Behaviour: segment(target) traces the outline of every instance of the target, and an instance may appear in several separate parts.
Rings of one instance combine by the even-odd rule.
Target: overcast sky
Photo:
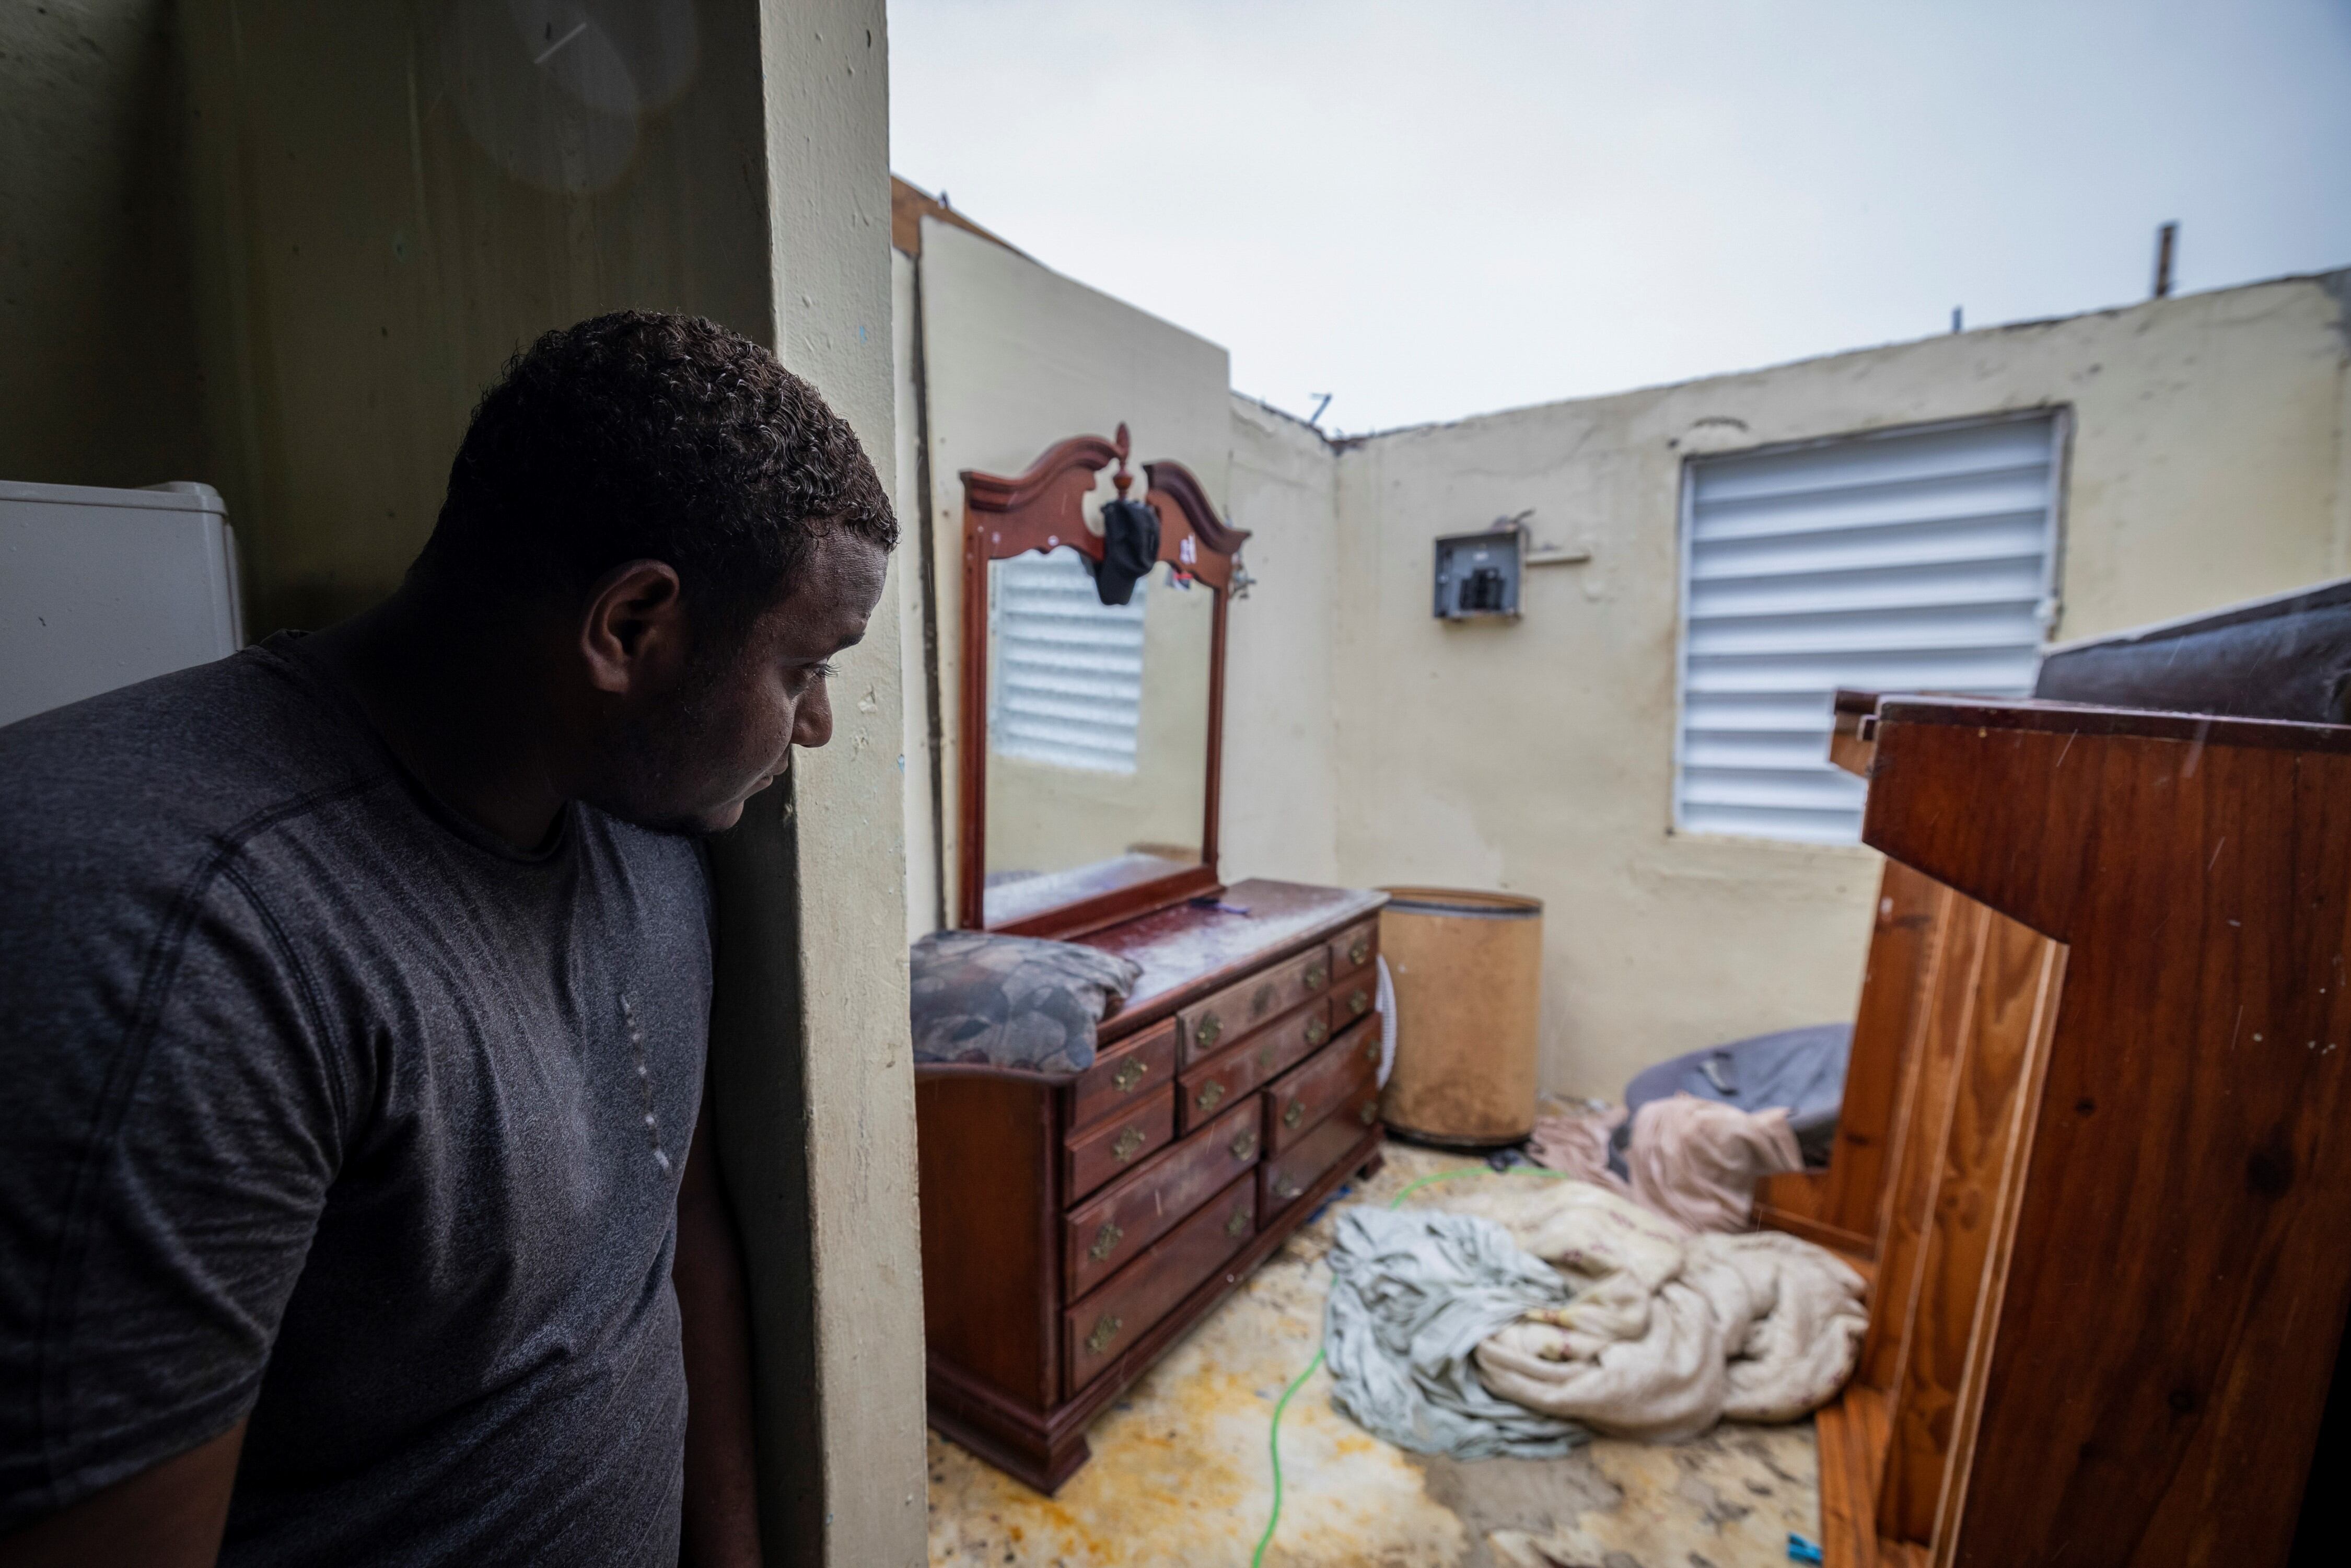
[[[1970,327],[2081,311],[2146,297],[2158,223],[2179,219],[2180,291],[2351,265],[2351,0],[1624,0],[1611,5],[1483,0],[891,0],[893,167],[1051,267],[1227,346],[1236,388],[1301,413],[1332,392],[1324,426],[1357,432],[1682,379],[1948,330],[1954,305]]]

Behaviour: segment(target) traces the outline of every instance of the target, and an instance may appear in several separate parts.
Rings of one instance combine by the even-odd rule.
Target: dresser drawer
[[[1179,1076],[1178,1123],[1186,1131],[1222,1113],[1246,1094],[1321,1048],[1330,1039],[1329,1003],[1318,1000],[1247,1038],[1244,1041],[1185,1071]]]
[[[1251,1098],[1179,1142],[1070,1213],[1063,1221],[1064,1300],[1076,1300],[1138,1256],[1217,1191],[1258,1163],[1262,1145],[1259,1105]]]
[[[1333,1027],[1340,1029],[1374,1016],[1376,1000],[1376,979],[1374,970],[1364,968],[1334,980],[1331,998]]]
[[[1149,1092],[1168,1083],[1174,1076],[1177,1033],[1173,1019],[1129,1040],[1121,1041],[1097,1057],[1096,1062],[1075,1081],[1071,1102],[1070,1124],[1072,1128],[1082,1127],[1139,1103]]]
[[[1063,1324],[1067,1396],[1077,1394],[1144,1336],[1173,1309],[1214,1275],[1254,1238],[1257,1228],[1256,1177],[1245,1173],[1084,1300],[1064,1311]]]
[[[1217,992],[1178,1015],[1182,1030],[1182,1062],[1188,1067],[1231,1045],[1257,1028],[1305,1002],[1324,997],[1331,988],[1331,956],[1328,945],[1318,945]]]
[[[1353,1028],[1310,1060],[1280,1078],[1265,1096],[1265,1145],[1269,1156],[1292,1147],[1328,1116],[1337,1115],[1354,1124],[1359,1134],[1377,1119],[1379,1096],[1375,1083],[1380,1040],[1374,1025]]]
[[[1349,1114],[1335,1114],[1305,1130],[1288,1150],[1261,1163],[1258,1171],[1260,1226],[1270,1224],[1333,1168],[1367,1134],[1369,1128]]]
[[[1081,1199],[1113,1177],[1138,1167],[1148,1155],[1170,1144],[1174,1135],[1174,1085],[1163,1085],[1130,1110],[1066,1136],[1062,1152],[1064,1195],[1070,1203]],[[986,1180],[984,1172],[973,1172],[972,1180]]]
[[[1332,980],[1334,984],[1361,973],[1367,980],[1376,972],[1373,960],[1378,950],[1378,921],[1374,918],[1341,933],[1331,943]]]

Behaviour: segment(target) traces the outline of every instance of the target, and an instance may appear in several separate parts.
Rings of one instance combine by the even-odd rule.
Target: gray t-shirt
[[[290,637],[0,728],[0,1533],[214,1437],[250,1413],[223,1559],[225,1564],[674,1563],[686,1399],[672,1266],[676,1191],[699,1104],[712,977],[707,884],[698,849],[574,805],[546,852],[517,855],[437,803],[398,767],[352,704]]]

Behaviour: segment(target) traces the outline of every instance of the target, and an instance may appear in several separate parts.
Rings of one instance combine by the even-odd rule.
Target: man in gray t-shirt
[[[0,728],[0,1563],[641,1565],[758,1562],[740,1254],[700,1109],[713,958],[699,834],[718,831],[831,728],[825,660],[862,634],[896,528],[872,468],[846,425],[764,350],[703,320],[624,312],[547,336],[514,361],[474,413],[434,533],[397,595],[365,616]]]

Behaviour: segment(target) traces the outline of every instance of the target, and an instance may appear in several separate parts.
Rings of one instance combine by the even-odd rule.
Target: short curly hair
[[[818,537],[841,528],[890,550],[899,533],[888,497],[853,432],[813,388],[758,343],[700,317],[630,310],[603,315],[545,334],[512,359],[478,403],[454,462],[437,525],[412,571],[465,606],[490,613],[526,601],[570,603],[615,565],[650,558],[674,566],[702,634],[732,641],[763,608],[783,596]]]

